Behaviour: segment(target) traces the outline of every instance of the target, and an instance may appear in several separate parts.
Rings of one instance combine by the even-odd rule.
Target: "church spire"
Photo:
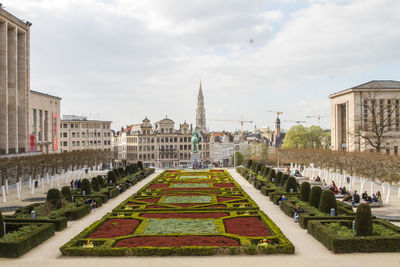
[[[204,133],[207,131],[206,124],[205,112],[204,103],[204,99],[202,89],[201,80],[200,83],[197,102],[196,119],[196,129]]]

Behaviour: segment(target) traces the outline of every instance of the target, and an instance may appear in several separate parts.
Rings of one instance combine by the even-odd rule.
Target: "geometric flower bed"
[[[267,254],[278,253],[294,253],[294,246],[281,232],[277,226],[262,212],[226,171],[219,170],[201,171],[202,172],[165,171],[131,197],[126,200],[100,220],[94,223],[62,247],[60,249],[63,255],[75,256],[80,255],[112,256],[133,255],[190,255],[237,254],[243,253],[250,254],[263,253]]]

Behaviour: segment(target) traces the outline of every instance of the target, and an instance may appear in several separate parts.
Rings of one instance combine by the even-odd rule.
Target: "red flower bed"
[[[233,218],[224,220],[224,222],[225,228],[227,233],[235,234],[243,236],[269,236],[270,234],[268,230],[258,217],[244,217],[240,218]]]
[[[232,200],[234,200],[238,198],[230,197],[217,197],[218,202],[222,202]]]
[[[118,237],[133,234],[136,229],[140,223],[141,221],[134,219],[109,219],[99,227],[98,227],[96,231],[90,235],[90,238],[107,238]]]
[[[153,189],[166,188],[170,186],[170,184],[160,183],[158,184],[153,184],[148,187],[148,189]]]
[[[215,182],[214,187],[226,188],[235,187],[237,186],[233,183],[216,183]]]
[[[239,246],[239,242],[233,239],[227,237],[219,236],[145,236],[141,237],[136,237],[124,239],[116,243],[115,247],[172,247],[195,246]]]
[[[146,199],[136,199],[138,200],[149,203],[156,203],[158,202],[160,198],[148,198]]]
[[[165,188],[167,189],[162,189],[162,191],[189,191],[187,190],[194,191],[214,191],[219,189],[209,188]]]
[[[141,217],[152,218],[219,218],[229,216],[229,213],[223,212],[204,212],[202,213],[145,213],[140,215]]]

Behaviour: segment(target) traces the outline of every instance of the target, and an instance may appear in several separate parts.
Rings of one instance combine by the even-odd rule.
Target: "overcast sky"
[[[307,120],[307,125],[318,124],[317,119],[305,119],[309,115],[330,115],[329,94],[373,80],[400,80],[400,0],[263,0],[161,0],[157,1],[107,0],[0,0],[8,11],[20,18],[32,22],[31,33],[31,89],[62,97],[61,114],[87,115],[90,119],[113,120],[113,129],[119,129],[123,125],[138,123],[146,116],[154,123],[167,115],[177,123],[195,123],[195,113],[199,83],[202,80],[207,118],[235,120],[241,117],[256,122],[245,127],[250,129],[274,124],[276,115],[265,111],[274,110],[282,111],[282,127],[287,129],[295,124],[286,121]],[[210,130],[232,130],[239,127],[239,123],[213,122],[207,121]],[[330,118],[321,118],[321,127],[330,128]]]

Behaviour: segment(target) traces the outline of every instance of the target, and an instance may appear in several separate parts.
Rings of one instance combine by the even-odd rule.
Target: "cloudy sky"
[[[62,97],[62,114],[86,115],[93,119],[113,120],[113,129],[118,129],[123,125],[140,122],[146,115],[153,122],[161,119],[167,115],[178,124],[184,121],[194,124],[197,93],[200,79],[203,85],[207,118],[235,120],[242,118],[255,121],[245,128],[273,126],[276,115],[265,111],[274,110],[282,111],[283,128],[289,128],[295,124],[286,121],[306,120],[307,115],[329,115],[329,94],[373,80],[391,79],[400,81],[400,0],[394,0],[224,0],[145,0],[0,0],[8,11],[20,18],[32,22],[31,33],[31,89]],[[209,130],[232,130],[239,127],[239,123],[215,122],[208,121]],[[330,120],[328,117],[321,119],[321,127],[330,128]],[[307,119],[307,125],[318,124],[317,119]]]

